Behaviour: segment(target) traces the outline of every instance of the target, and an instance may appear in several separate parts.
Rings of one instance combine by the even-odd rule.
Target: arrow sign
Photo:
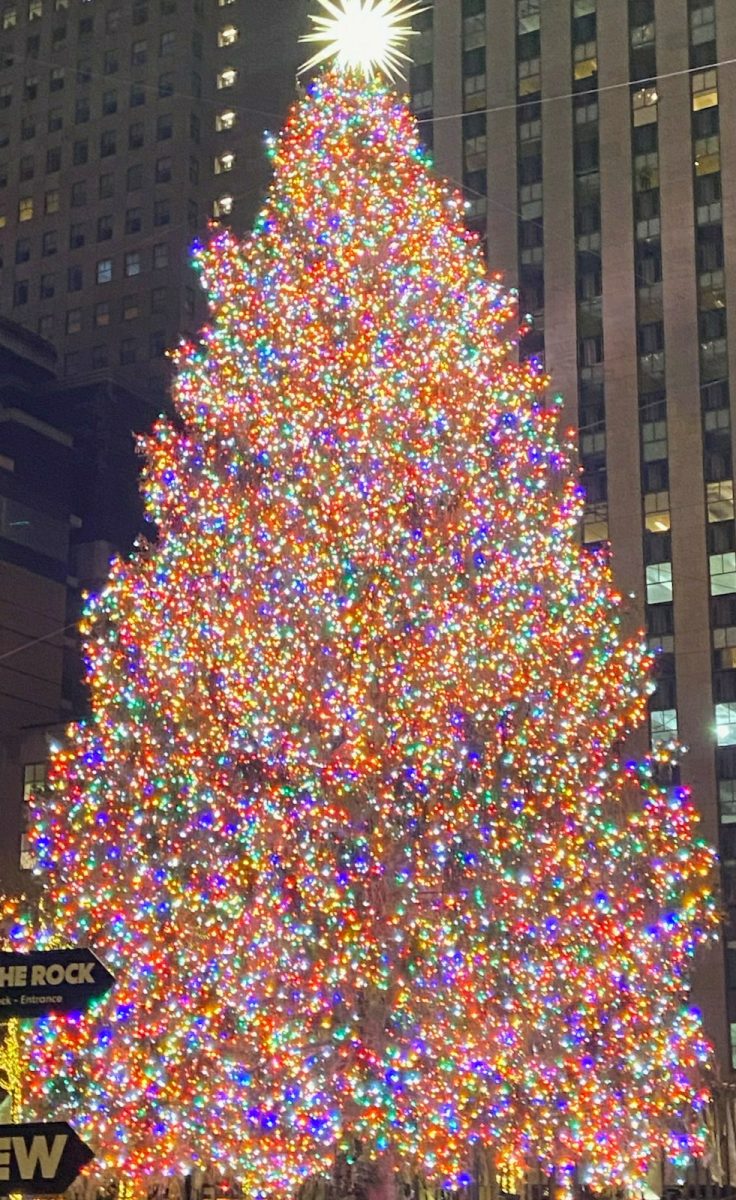
[[[0,1196],[16,1193],[39,1195],[57,1195],[66,1191],[77,1177],[82,1167],[94,1158],[94,1154],[65,1121],[43,1124],[22,1124],[0,1125]]]
[[[24,953],[0,951],[0,1019],[10,1017],[40,1017],[52,1012],[80,1012],[93,1000],[104,995],[114,983],[114,978],[90,949],[80,947]]]

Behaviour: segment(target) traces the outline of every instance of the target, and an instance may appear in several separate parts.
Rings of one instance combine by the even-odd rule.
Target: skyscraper
[[[262,136],[265,128],[278,129],[293,93],[298,56],[297,39],[306,6],[304,0],[281,0],[276,7],[254,0],[7,0],[0,7],[0,310],[56,345],[63,373],[72,378],[105,371],[159,402],[165,392],[165,349],[176,345],[182,334],[195,333],[204,315],[203,299],[189,261],[191,245],[213,216],[244,231],[252,220],[269,174]]]
[[[721,848],[724,907],[728,907],[723,946],[702,963],[698,993],[724,1070],[736,1066],[736,531],[734,513],[731,377],[736,378],[736,340],[727,319],[736,306],[736,10],[730,0],[435,0],[433,9],[419,16],[410,91],[440,171],[465,189],[470,223],[487,239],[489,262],[519,288],[521,310],[535,318],[521,354],[542,356],[566,402],[566,416],[579,427],[580,460],[587,499],[582,538],[592,548],[612,544],[614,574],[627,601],[627,621],[641,624],[658,656],[649,732],[652,744],[677,737],[690,748],[679,769],[702,810],[704,832]]]

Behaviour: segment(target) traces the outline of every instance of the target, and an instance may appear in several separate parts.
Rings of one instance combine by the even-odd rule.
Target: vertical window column
[[[543,252],[544,246],[542,124],[541,85],[540,0],[517,0],[517,150],[519,230],[519,296],[521,313],[531,318],[531,328],[523,340],[520,349],[522,358],[541,358],[544,353],[544,283]]]

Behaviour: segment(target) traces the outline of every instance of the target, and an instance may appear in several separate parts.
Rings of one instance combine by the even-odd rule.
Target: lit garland
[[[213,316],[200,344],[182,347],[175,390],[176,423],[161,422],[146,444],[145,498],[159,541],[118,563],[84,620],[93,713],[54,758],[50,798],[38,805],[35,839],[54,925],[72,942],[90,942],[117,977],[117,988],[83,1020],[49,1019],[34,1026],[29,1083],[32,1109],[70,1116],[106,1166],[138,1179],[212,1161],[241,1177],[250,1193],[284,1193],[357,1140],[435,1180],[463,1182],[476,1144],[492,1146],[502,1168],[536,1162],[600,1185],[636,1179],[662,1154],[681,1162],[699,1149],[707,1042],[687,998],[693,951],[716,927],[711,852],[695,835],[696,816],[686,792],[659,787],[652,762],[620,762],[618,746],[645,715],[650,664],[641,641],[625,642],[607,565],[575,544],[582,499],[544,377],[509,354],[516,303],[486,271],[478,243],[462,229],[462,202],[432,178],[411,113],[379,83],[327,73],[294,111],[272,152],[276,179],[253,236],[242,245],[224,231],[198,257]]]

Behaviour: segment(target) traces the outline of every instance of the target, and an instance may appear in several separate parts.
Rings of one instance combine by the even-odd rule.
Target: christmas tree
[[[657,762],[622,758],[622,739],[644,720],[651,667],[643,642],[622,637],[620,604],[605,561],[576,544],[582,499],[558,408],[539,367],[514,361],[515,298],[486,269],[478,242],[464,231],[462,201],[433,177],[414,119],[379,76],[369,79],[345,50],[294,109],[273,152],[274,185],[252,235],[242,243],[224,231],[196,255],[212,311],[200,341],[179,350],[174,415],[145,440],[144,496],[158,537],[117,563],[83,619],[92,715],[70,731],[34,820],[48,931],[93,946],[117,977],[117,988],[87,1017],[39,1021],[31,1037],[28,1107],[71,1118],[107,1168],[141,1179],[212,1162],[242,1178],[250,1193],[286,1192],[362,1144],[387,1171],[402,1167],[438,1181],[463,1182],[480,1145],[514,1171],[533,1164],[601,1186],[636,1180],[662,1155],[681,1162],[700,1149],[707,1044],[687,991],[695,951],[715,927],[710,851],[699,839],[687,792],[658,783]],[[323,0],[338,35],[363,11],[383,21],[389,67],[410,4]]]

